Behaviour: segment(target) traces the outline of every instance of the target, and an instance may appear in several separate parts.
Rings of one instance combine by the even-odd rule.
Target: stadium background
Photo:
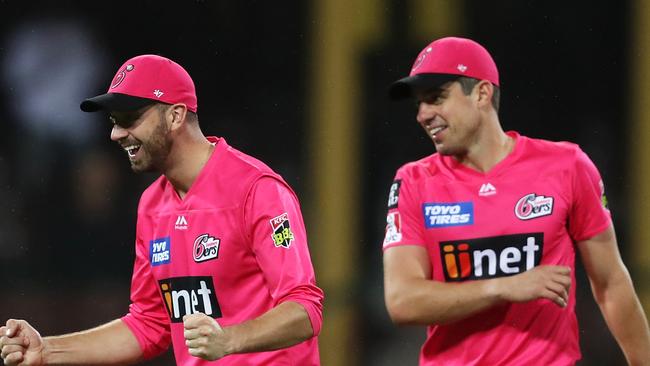
[[[430,143],[414,122],[415,110],[411,102],[388,103],[385,91],[390,82],[405,75],[418,51],[432,39],[453,34],[475,38],[490,50],[500,68],[502,87],[501,121],[504,127],[535,137],[578,142],[602,171],[623,254],[646,307],[650,311],[650,227],[647,214],[650,204],[649,98],[650,74],[650,8],[646,1],[505,1],[495,2],[427,0],[201,1],[114,1],[109,2],[0,0],[0,274],[0,318],[26,318],[45,335],[81,330],[123,315],[128,303],[136,204],[140,193],[156,176],[131,174],[125,154],[109,140],[110,124],[104,116],[83,114],[77,107],[81,98],[103,92],[117,67],[129,57],[144,53],[157,53],[176,60],[190,72],[197,86],[200,120],[205,133],[224,136],[230,144],[267,162],[295,188],[302,202],[317,279],[326,292],[325,321],[320,341],[322,365],[415,365],[425,328],[397,328],[390,323],[383,305],[381,251],[388,188],[396,167],[434,151]],[[623,360],[592,299],[583,271],[579,270],[578,310],[584,357],[582,365],[623,364]],[[149,365],[173,364],[171,353]]]

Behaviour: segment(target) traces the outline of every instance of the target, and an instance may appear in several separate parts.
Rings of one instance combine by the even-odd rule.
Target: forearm
[[[648,327],[648,322],[636,294],[629,276],[626,272],[620,274],[605,288],[601,289],[592,285],[595,298],[601,310],[610,330],[622,349],[630,365],[650,365],[650,331]]]
[[[395,323],[403,325],[420,325],[443,324],[461,320],[495,305],[503,301],[499,295],[498,288],[500,279],[496,279],[458,283],[447,283],[430,280],[412,278],[386,287],[395,290],[386,292],[386,302],[390,316]]]
[[[44,356],[46,365],[126,365],[135,363],[142,359],[142,353],[139,345],[135,337],[127,326],[120,320],[115,320],[99,327],[84,331],[65,335],[44,338]]]
[[[274,350],[291,346],[307,340],[313,336],[313,332],[310,320],[307,312],[301,304],[289,301],[280,304],[259,317],[255,319],[239,324],[223,328],[231,340],[230,344],[231,348],[227,353],[236,353],[259,352]]]

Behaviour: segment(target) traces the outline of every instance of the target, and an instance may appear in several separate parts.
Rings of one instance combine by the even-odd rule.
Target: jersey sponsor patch
[[[609,210],[607,198],[605,194],[605,188],[603,180],[602,179],[599,181],[599,185],[601,192],[601,204],[604,209]]]
[[[446,281],[451,282],[494,278],[518,274],[531,269],[540,263],[543,250],[544,233],[528,233],[484,238],[440,242],[439,246],[443,270]]]
[[[220,239],[212,236],[209,234],[202,234],[197,237],[194,242],[193,247],[193,256],[196,263],[202,262],[213,259],[218,258],[219,249],[220,245]]]
[[[387,205],[389,209],[398,208],[399,194],[401,183],[401,179],[396,179],[392,184],[390,188],[389,196]]]
[[[398,211],[388,213],[386,220],[387,222],[384,241],[383,246],[402,241],[401,222],[401,217]]]
[[[289,220],[288,215],[286,212],[270,220],[270,222],[273,232],[272,237],[275,247],[289,248],[294,237],[290,227],[290,223]]]
[[[528,220],[552,214],[554,198],[540,195],[536,195],[535,193],[531,193],[520,198],[515,206],[515,213],[516,217],[522,220]]]
[[[427,228],[438,228],[452,226],[472,225],[474,222],[473,202],[460,202],[456,203],[423,203],[423,211],[425,226]]]
[[[171,257],[171,241],[169,236],[161,238],[150,240],[150,262],[152,266],[156,266],[164,264],[170,263]]]
[[[205,314],[214,318],[218,318],[222,316],[221,310],[216,295],[212,277],[208,276],[202,276],[200,277],[179,277],[163,279],[159,281],[159,286],[164,302],[172,323],[179,323],[183,321],[183,316],[200,312]]]

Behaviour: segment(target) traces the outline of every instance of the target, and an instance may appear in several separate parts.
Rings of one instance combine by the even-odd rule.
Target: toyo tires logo
[[[521,198],[517,203],[514,210],[517,217],[522,220],[528,220],[552,214],[554,200],[553,197],[547,197],[533,193],[530,193]]]

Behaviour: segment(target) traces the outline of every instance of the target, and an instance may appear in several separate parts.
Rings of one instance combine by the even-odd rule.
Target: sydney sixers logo
[[[519,199],[515,207],[515,215],[522,220],[528,220],[552,214],[554,198],[552,197],[547,197],[533,193],[530,193]]]
[[[195,239],[193,247],[193,256],[196,263],[201,262],[216,258],[218,257],[219,247],[220,243],[220,239],[213,237],[208,234],[202,234]]]
[[[121,84],[125,78],[127,74],[126,73],[131,71],[135,68],[133,64],[129,64],[117,73],[114,78],[110,88],[112,89],[115,88]]]

